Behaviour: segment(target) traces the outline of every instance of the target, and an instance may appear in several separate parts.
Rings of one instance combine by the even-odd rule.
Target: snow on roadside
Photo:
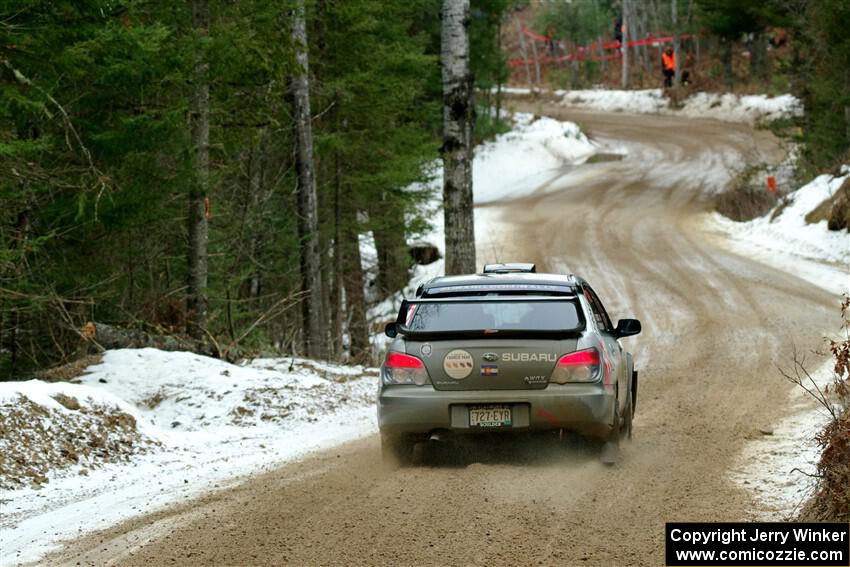
[[[807,224],[805,217],[836,192],[850,175],[850,168],[844,166],[841,176],[821,175],[791,194],[765,215],[747,222],[735,222],[715,212],[705,215],[702,226],[723,247],[799,277],[835,295],[850,291],[850,235],[847,230],[829,231],[826,220]],[[751,492],[763,506],[755,520],[781,520],[790,518],[810,494],[815,482],[808,476],[814,473],[819,450],[813,439],[828,418],[827,409],[796,387],[791,393],[789,415],[773,426],[769,434],[749,441],[738,458],[738,464],[730,473],[730,478]],[[820,389],[832,380],[831,363],[826,363],[810,375]]]
[[[787,203],[781,203],[765,215],[747,222],[735,222],[715,212],[708,215],[704,223],[706,231],[724,236],[719,241],[721,245],[737,253],[749,256],[776,268],[790,272],[838,296],[850,290],[850,234],[846,229],[839,231],[829,231],[825,220],[811,224],[805,221],[805,216],[834,194],[849,176],[850,171],[845,167],[843,176],[822,175],[786,197]]]
[[[105,527],[132,516],[148,512],[236,481],[239,477],[376,431],[374,413],[377,373],[375,369],[319,363],[303,359],[257,359],[239,366],[192,353],[129,349],[106,352],[102,363],[89,368],[78,384],[33,382],[0,383],[0,401],[5,415],[9,407],[34,406],[37,413],[49,412],[50,418],[38,427],[67,444],[68,423],[87,431],[95,408],[107,419],[114,414],[132,416],[139,441],[144,443],[145,451],[128,451],[118,460],[92,458],[46,471],[47,483],[0,490],[3,513],[0,522],[0,565],[36,560],[62,540]],[[27,449],[3,447],[6,459],[27,454]],[[67,398],[75,398],[81,409],[69,404]]]
[[[582,163],[596,152],[598,146],[590,141],[576,124],[545,117],[536,117],[527,113],[514,114],[515,126],[511,131],[477,147],[473,167],[473,187],[475,204],[480,204],[528,195],[555,175],[562,173],[565,167]]]
[[[830,417],[826,408],[798,387],[790,391],[789,414],[764,434],[751,440],[745,445],[729,475],[732,481],[748,490],[762,505],[753,519],[763,521],[778,521],[790,519],[806,499],[811,496],[816,481],[810,475],[815,474],[820,452],[814,438]],[[810,375],[819,389],[832,382],[831,364],[827,362]],[[807,380],[803,385],[812,390],[813,384]]]
[[[662,89],[627,90],[599,89],[557,90],[551,94],[561,99],[561,103],[570,107],[611,112],[621,112],[641,114],[660,114],[682,116],[693,118],[707,118],[730,122],[746,122],[771,121],[781,118],[798,115],[802,112],[802,105],[797,98],[789,94],[772,97],[765,95],[739,95],[731,93],[718,93],[698,92],[684,100],[681,108],[670,108],[669,99],[665,97]],[[507,94],[520,95],[546,94],[522,88],[503,89]]]
[[[26,382],[0,382],[0,489],[11,490],[29,486],[38,488],[56,474],[72,472],[84,476],[90,469],[109,462],[126,462],[138,455],[157,450],[159,443],[151,427],[146,427],[135,409],[118,397],[96,388],[64,383],[48,383],[33,380]]]

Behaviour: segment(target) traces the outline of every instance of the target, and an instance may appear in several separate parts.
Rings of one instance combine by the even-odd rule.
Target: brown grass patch
[[[103,354],[97,354],[87,355],[77,360],[58,366],[37,372],[34,377],[47,382],[57,382],[62,381],[75,382],[81,376],[82,376],[88,367],[101,363],[103,358]]]
[[[753,187],[749,185],[741,185],[732,187],[718,196],[715,202],[716,211],[733,220],[740,222],[748,221],[766,214],[777,204],[777,197],[760,187]]]

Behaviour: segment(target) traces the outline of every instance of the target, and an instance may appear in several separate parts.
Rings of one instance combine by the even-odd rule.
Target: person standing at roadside
[[[662,68],[664,79],[664,87],[669,88],[673,86],[673,79],[675,75],[675,55],[672,47],[667,47],[662,54]]]

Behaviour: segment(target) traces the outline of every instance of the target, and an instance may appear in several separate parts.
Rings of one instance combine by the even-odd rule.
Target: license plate
[[[481,405],[479,406],[469,406],[469,413],[470,427],[510,427],[512,423],[511,416],[511,409],[509,405]]]

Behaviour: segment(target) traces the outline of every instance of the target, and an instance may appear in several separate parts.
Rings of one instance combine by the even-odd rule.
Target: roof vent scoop
[[[497,264],[488,264],[484,265],[483,272],[485,274],[525,273],[536,273],[536,266],[532,263],[499,263]]]

